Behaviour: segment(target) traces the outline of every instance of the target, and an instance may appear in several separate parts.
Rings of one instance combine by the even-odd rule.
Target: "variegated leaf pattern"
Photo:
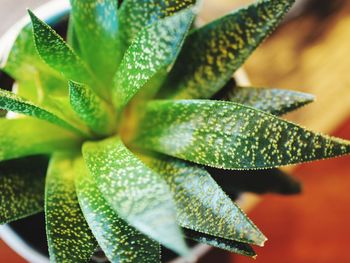
[[[230,82],[225,88],[217,94],[215,95],[214,99],[226,100],[246,105],[279,116],[295,110],[304,106],[314,101],[315,97],[313,95],[305,93],[289,90],[270,88],[242,87],[236,86]]]
[[[145,1],[133,0],[124,0],[119,11],[120,32],[119,30],[120,47],[121,51],[125,51],[132,42],[137,35],[143,28],[164,18],[170,16],[183,9],[191,6],[195,4],[196,0],[149,0]]]
[[[107,97],[106,92],[101,86],[101,83],[97,81],[95,76],[86,64],[60,36],[48,25],[35,16],[30,10],[29,12],[33,25],[34,39],[36,48],[40,56],[50,67],[64,75],[65,78],[71,80],[91,85],[99,95]]]
[[[243,105],[230,102],[206,100],[181,100],[175,101],[167,100],[148,103],[145,117],[140,129],[140,134],[135,143],[139,146],[193,162],[223,169],[263,169],[301,163],[344,155],[350,153],[350,142],[312,132],[275,116]]]
[[[123,219],[129,224],[158,242],[182,255],[187,254],[187,249],[181,231],[176,222],[176,215],[175,206],[169,188],[163,178],[151,170],[146,166],[125,147],[119,137],[114,137],[98,142],[88,142],[83,145],[83,155],[90,173],[93,175],[101,192],[111,206],[118,214]]]
[[[117,37],[118,35],[118,19],[117,15],[118,5],[118,1],[104,0],[70,0],[72,8],[71,17],[73,20],[76,37],[79,41],[79,46],[83,57],[88,63],[101,82],[102,80],[106,85],[110,85],[114,74],[120,60],[119,58],[123,54],[118,47]]]
[[[80,135],[87,135],[87,130],[85,133],[80,129],[76,127],[52,113],[35,105],[31,102],[22,98],[11,92],[4,90],[0,90],[0,109],[2,109],[22,114],[44,120],[72,131]]]
[[[278,24],[295,0],[259,0],[246,8],[235,11],[191,33],[188,37],[172,71],[164,85],[164,91],[163,96],[166,95],[178,99],[209,98],[222,88],[232,75]]]
[[[50,262],[58,262],[73,263],[86,262],[90,259],[96,248],[97,244],[86,222],[79,205],[75,189],[74,179],[75,175],[74,170],[74,164],[75,156],[71,154],[55,154],[52,158],[49,165],[46,181],[45,190],[45,207],[46,229],[50,258]]]
[[[117,215],[115,211],[111,208],[97,187],[93,178],[87,170],[83,160],[78,160],[75,165],[76,185],[76,189],[80,205],[89,226],[103,251],[112,263],[117,263],[121,262],[130,263],[153,263],[160,262],[160,248],[159,244],[141,233],[129,225]]]
[[[44,195],[45,177],[47,166],[47,157],[31,157],[26,158],[0,162],[0,225],[38,213],[44,209]]]
[[[215,180],[230,197],[233,197],[242,192],[253,192],[258,194],[273,193],[288,195],[298,194],[301,192],[302,188],[301,182],[296,178],[289,175],[283,171],[276,168],[272,169],[254,170],[225,170],[207,167],[207,170]]]
[[[159,21],[142,30],[133,43],[128,49],[114,78],[114,102],[118,110],[121,110],[148,81],[159,71],[173,63],[177,55],[180,50],[186,35],[194,18],[194,14],[192,10],[188,9],[177,14]]]
[[[103,100],[99,97],[88,87],[86,85],[70,81],[69,84],[70,103],[73,109],[78,115],[92,130],[95,134],[100,135],[108,135],[112,133],[116,122],[116,118],[112,109],[108,103]]]
[[[42,61],[37,52],[34,43],[32,26],[27,24],[20,32],[16,39],[6,60],[2,69],[14,79],[20,85],[17,89],[19,95],[36,103],[46,102],[48,94],[52,95],[63,96],[67,94],[66,84],[63,80],[61,76]]]
[[[266,238],[238,206],[234,204],[231,200],[221,189],[206,170],[198,166],[187,163],[181,160],[170,158],[153,158],[149,163],[150,167],[165,178],[172,191],[177,208],[177,220],[181,226],[187,228],[203,233],[223,238],[262,246],[266,240]]]
[[[8,160],[28,156],[40,154],[48,154],[57,151],[68,150],[66,151],[73,150],[79,146],[79,139],[66,130],[54,125],[48,123],[44,121],[28,118],[11,119],[11,120],[0,118],[0,161]]]
[[[254,258],[256,257],[256,253],[255,252],[249,244],[243,243],[235,241],[209,235],[205,234],[195,231],[187,229],[185,229],[185,233],[186,237],[195,241],[205,244],[231,252]]]

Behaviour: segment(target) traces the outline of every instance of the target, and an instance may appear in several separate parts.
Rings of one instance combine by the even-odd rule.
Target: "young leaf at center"
[[[185,37],[192,23],[194,16],[194,12],[192,8],[158,21],[142,30],[128,49],[114,78],[114,91],[113,100],[118,110],[121,110],[134,96],[156,73],[172,64],[181,48]]]

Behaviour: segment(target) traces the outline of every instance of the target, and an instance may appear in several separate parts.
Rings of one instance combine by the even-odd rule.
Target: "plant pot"
[[[19,255],[29,262],[38,263],[49,263],[48,257],[45,227],[45,221],[43,213],[38,214],[0,227],[0,238]],[[68,18],[70,8],[68,0],[53,0],[33,11],[37,16],[45,21],[56,29],[60,33],[65,34]],[[14,42],[20,31],[25,25],[29,23],[29,17],[25,17],[8,30],[0,40],[0,67],[4,65]],[[162,258],[171,263],[182,263],[195,262],[206,254],[212,247],[202,244],[192,244],[190,259],[178,258],[172,253],[166,250],[162,251]],[[242,194],[237,202],[245,211],[249,210],[256,203],[257,199],[254,195],[248,194]],[[236,73],[234,77],[237,83],[241,85],[249,85],[248,78],[242,69]],[[8,76],[0,73],[0,85],[11,90],[13,82]],[[91,262],[107,262],[103,254],[97,252],[93,257]]]

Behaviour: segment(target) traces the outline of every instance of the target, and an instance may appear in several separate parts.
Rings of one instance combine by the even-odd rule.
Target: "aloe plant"
[[[99,245],[111,262],[160,262],[160,244],[183,256],[188,255],[189,250],[184,238],[190,239],[254,258],[255,253],[251,245],[262,246],[267,239],[232,199],[240,191],[295,193],[300,190],[299,183],[282,173],[277,167],[345,155],[350,152],[350,142],[310,131],[279,117],[313,101],[312,95],[287,90],[237,86],[232,81],[233,74],[279,23],[294,1],[290,0],[261,0],[197,29],[194,24],[200,5],[196,0],[179,1],[165,0],[138,1],[126,0],[119,6],[117,0],[71,0],[72,7],[67,34],[67,42],[48,25],[29,11],[31,22],[20,32],[2,69],[16,81],[16,92],[0,90],[0,109],[17,113],[16,118],[0,118],[0,223],[4,224],[45,210],[46,230],[51,262],[87,262]],[[241,177],[255,176],[251,182],[234,180],[238,172]]]

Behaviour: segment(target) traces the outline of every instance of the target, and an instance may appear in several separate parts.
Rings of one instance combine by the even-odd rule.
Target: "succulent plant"
[[[298,192],[298,183],[283,174],[278,167],[349,154],[350,142],[309,131],[278,117],[313,101],[313,96],[293,91],[268,88],[241,87],[234,84],[233,74],[279,23],[294,1],[290,0],[260,0],[201,27],[194,24],[200,5],[196,0],[151,0],[147,1],[125,0],[121,5],[115,0],[71,0],[72,7],[67,34],[67,42],[48,25],[29,11],[32,22],[22,29],[6,60],[2,62],[3,70],[15,80],[15,92],[0,90],[0,108],[17,114],[0,120],[0,223],[4,224],[39,212],[44,209],[50,260],[54,262],[87,262],[99,245],[111,262],[160,262],[160,244],[185,257],[188,253],[185,237],[247,256],[256,256],[251,245],[263,245],[267,239],[230,197],[238,191],[253,191]],[[257,178],[249,183],[235,180],[238,176],[247,177],[251,174]],[[275,182],[284,182],[288,189],[273,186]]]

